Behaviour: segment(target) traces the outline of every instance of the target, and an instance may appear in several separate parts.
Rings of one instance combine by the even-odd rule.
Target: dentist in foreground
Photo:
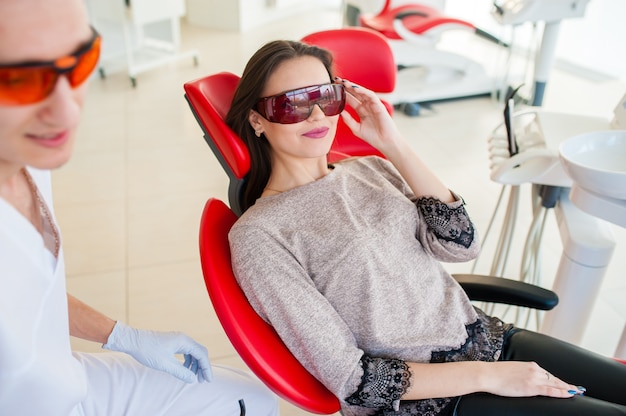
[[[82,0],[0,0],[0,284],[0,415],[52,416],[85,415],[234,415],[241,414],[240,401],[246,404],[247,415],[270,416],[277,414],[277,399],[249,373],[226,367],[211,366],[206,348],[182,333],[140,330],[111,319],[66,293],[62,238],[54,217],[49,171],[65,164],[70,158],[86,91],[87,80],[95,68],[99,57],[101,40],[96,30],[90,27]],[[69,335],[104,344],[103,348],[117,353],[90,354],[71,351]],[[184,363],[177,360],[175,354],[184,355]]]

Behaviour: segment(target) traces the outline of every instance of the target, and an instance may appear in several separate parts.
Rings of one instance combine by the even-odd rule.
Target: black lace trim
[[[465,343],[458,349],[431,353],[431,362],[436,363],[466,361],[484,361],[491,362],[499,360],[501,356],[506,333],[514,329],[513,325],[505,324],[497,318],[488,316],[481,309],[476,309],[479,320],[466,326],[468,337]],[[446,398],[428,399],[413,401],[401,401],[397,410],[393,409],[391,401],[386,401],[373,416],[446,416],[452,414],[457,397]],[[360,389],[351,398],[358,395],[363,389],[366,378],[365,374]],[[366,407],[370,407],[357,401],[353,402],[349,399],[348,403]],[[368,398],[371,403],[377,402]]]
[[[456,208],[451,208],[446,204],[432,197],[419,198],[416,204],[425,219],[427,225],[439,239],[456,243],[466,248],[470,246],[474,239],[474,227],[463,205]]]
[[[502,353],[505,333],[514,327],[510,324],[505,324],[498,318],[489,316],[479,309],[476,309],[479,319],[475,322],[466,326],[468,337],[464,345],[457,350],[433,352],[431,356],[431,362],[436,363],[466,361],[478,361],[491,362],[499,360]]]
[[[459,349],[453,350],[433,352],[431,356],[431,363],[437,363],[467,361],[476,361],[493,362],[499,360],[503,351],[504,334],[507,330],[512,329],[512,325],[504,325],[502,321],[497,318],[488,316],[481,310],[477,308],[478,317],[477,321],[466,326],[468,337],[465,343]],[[405,411],[405,406],[400,406],[404,413],[383,413],[384,416],[421,416],[448,415],[458,397],[450,398],[428,399],[408,403]]]
[[[380,414],[380,416],[448,416],[453,414],[454,404],[453,399],[443,398],[439,399],[432,399],[416,401],[402,401],[398,411],[393,411],[383,410]]]
[[[410,385],[410,374],[408,365],[402,360],[393,359],[373,358],[364,355],[361,360],[363,371],[362,381],[356,392],[346,399],[346,402],[353,405],[370,408],[387,408],[392,409],[394,403],[399,401],[401,396],[407,391]]]

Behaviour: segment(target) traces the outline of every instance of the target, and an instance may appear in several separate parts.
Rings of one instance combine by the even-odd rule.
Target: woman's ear
[[[262,116],[257,112],[254,110],[250,110],[248,117],[248,120],[250,124],[255,131],[256,132],[262,132],[263,128],[263,126],[261,120]]]

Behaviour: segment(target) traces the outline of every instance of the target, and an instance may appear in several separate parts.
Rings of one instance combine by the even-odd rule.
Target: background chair
[[[469,31],[498,44],[504,45],[498,39],[467,21],[447,15],[437,8],[418,2],[409,4],[393,5],[391,0],[385,0],[383,7],[377,13],[361,12],[361,2],[355,0],[345,2],[347,23],[355,26],[359,25],[381,33],[389,42],[399,69],[399,89],[387,97],[393,104],[401,105],[407,115],[418,115],[420,111],[419,103],[491,94],[495,87],[495,83],[480,63],[463,55],[446,51],[437,47],[442,34],[451,31]]]
[[[435,7],[420,3],[403,4],[394,6],[391,0],[385,0],[382,8],[376,13],[361,13],[357,6],[350,4],[346,6],[357,7],[357,21],[351,22],[374,30],[383,34],[386,38],[396,40],[408,40],[403,36],[407,30],[414,36],[423,36],[417,42],[424,44],[435,44],[442,32],[453,29],[474,31],[478,30],[473,24],[467,21],[447,15]]]

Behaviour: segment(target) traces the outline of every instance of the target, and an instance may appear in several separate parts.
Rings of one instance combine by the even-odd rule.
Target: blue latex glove
[[[183,333],[177,332],[160,332],[136,329],[117,321],[106,343],[103,348],[109,350],[123,352],[130,355],[143,365],[161,371],[167,372],[185,382],[191,383],[197,378],[198,382],[211,381],[212,377],[212,372],[208,355],[207,349]],[[185,360],[182,364],[176,359],[175,354],[184,354]]]

